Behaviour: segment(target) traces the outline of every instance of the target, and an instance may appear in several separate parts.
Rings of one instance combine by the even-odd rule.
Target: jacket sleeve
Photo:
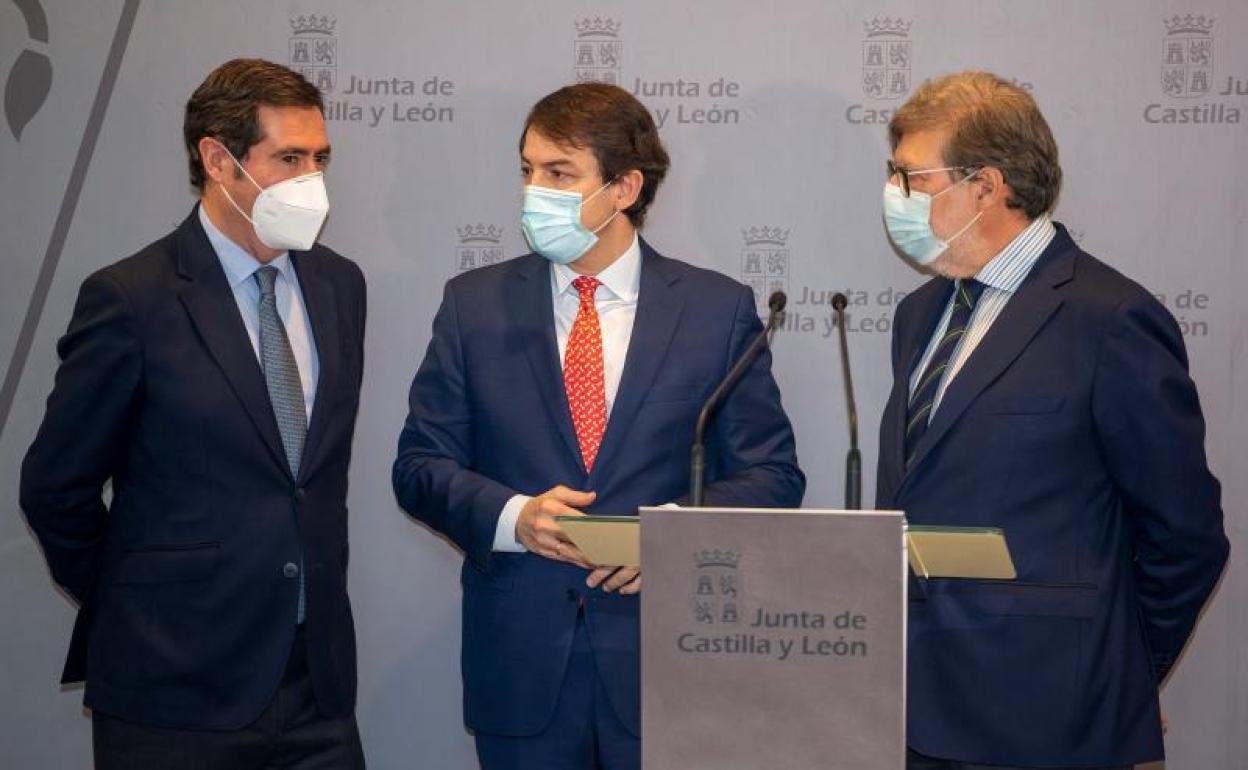
[[[1135,533],[1134,565],[1138,603],[1157,678],[1164,677],[1187,642],[1201,610],[1222,572],[1229,550],[1220,502],[1220,485],[1208,469],[1204,447],[1205,427],[1195,385],[1190,377],[1181,333],[1170,314],[1150,297],[1139,294],[1127,299],[1117,308],[1105,332],[1098,357],[1093,394],[1094,422],[1110,472],[1122,497],[1125,514]]]
[[[104,486],[125,461],[125,439],[141,380],[142,353],[132,309],[122,288],[109,274],[100,272],[83,282],[68,331],[58,342],[59,366],[42,423],[22,465],[19,502],[44,552],[54,580],[82,604],[90,594],[97,576],[97,564],[108,516],[103,498]]]
[[[449,284],[433,324],[433,337],[409,392],[409,413],[399,439],[397,457],[392,468],[392,482],[398,502],[404,510],[450,538],[480,570],[487,570],[497,522],[505,503],[516,493],[510,488],[471,470],[475,461],[474,417],[467,394],[456,299]]]
[[[714,415],[712,440],[707,445],[707,477],[711,480],[705,487],[704,499],[705,505],[743,507],[798,507],[805,491],[805,478],[797,463],[793,429],[782,405],[780,392],[771,371],[772,358],[768,347],[764,347]],[[754,296],[748,288],[742,287],[736,307],[724,374],[736,362],[763,327],[755,309]]]

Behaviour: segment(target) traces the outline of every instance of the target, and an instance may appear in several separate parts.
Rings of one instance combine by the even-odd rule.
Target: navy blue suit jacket
[[[63,680],[86,681],[85,705],[101,712],[145,725],[215,730],[236,729],[256,720],[273,695],[292,650],[299,582],[283,572],[286,564],[305,564],[308,662],[319,708],[328,716],[345,716],[353,710],[356,683],[354,634],[347,594],[347,473],[361,381],[365,304],[364,278],[356,265],[322,246],[291,255],[301,286],[320,363],[319,381],[299,475],[292,479],[259,362],[218,258],[194,211],[173,233],[84,280],[68,331],[58,344],[61,361],[43,422],[22,467],[21,504],[55,578],[80,604]],[[111,506],[100,496],[111,482]]]
[[[617,714],[631,731],[639,733],[639,597],[586,591],[585,570],[530,554],[491,552],[497,521],[505,502],[516,493],[536,495],[556,485],[598,492],[589,514],[635,514],[638,506],[680,500],[688,489],[689,444],[701,404],[761,327],[751,290],[719,274],[660,256],[643,242],[639,302],[623,375],[593,472],[586,474],[576,439],[562,379],[554,325],[550,264],[535,254],[464,274],[449,282],[434,324],[432,341],[411,387],[409,416],[401,435],[392,479],[401,507],[447,536],[463,550],[463,667],[466,723],[472,729],[489,734],[528,735],[541,731],[551,719],[568,657],[580,598],[584,597],[596,664]],[[782,507],[799,505],[806,482],[796,463],[793,435],[765,352],[753,365],[718,413],[708,439],[707,505]]]
[[[1058,234],[949,387],[908,471],[903,464],[903,434],[909,378],[952,292],[952,281],[935,278],[902,302],[897,311],[892,357],[895,382],[882,420],[877,506],[904,509],[911,523],[1003,527],[1017,570],[1017,581],[932,580],[912,587],[909,620],[908,744],[922,753],[969,762],[1018,766],[1116,766],[1159,759],[1163,753],[1157,695],[1159,682],[1179,654],[1223,568],[1229,547],[1223,531],[1219,484],[1206,467],[1203,420],[1180,332],[1174,320],[1147,291],[1081,250],[1059,224]]]

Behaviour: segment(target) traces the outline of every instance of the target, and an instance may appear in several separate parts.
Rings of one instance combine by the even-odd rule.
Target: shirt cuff
[[[516,523],[523,508],[532,498],[526,495],[516,494],[510,498],[504,506],[497,522],[492,551],[498,552],[525,552],[528,550],[517,539],[515,535]]]

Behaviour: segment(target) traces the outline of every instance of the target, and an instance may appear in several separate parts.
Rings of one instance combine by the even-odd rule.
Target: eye
[[[297,165],[299,161],[299,156],[295,154],[286,154],[281,157],[281,162],[288,165]]]
[[[315,162],[319,167],[324,168],[328,166],[331,156],[327,153],[319,153],[314,158]]]

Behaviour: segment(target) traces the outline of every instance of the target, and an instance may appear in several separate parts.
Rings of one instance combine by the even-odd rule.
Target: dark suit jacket
[[[361,380],[366,286],[356,265],[324,247],[293,254],[320,361],[319,383],[298,479],[289,473],[260,365],[217,257],[194,211],[175,232],[84,281],[68,331],[57,346],[61,361],[42,425],[22,467],[21,504],[46,556],[53,578],[81,604],[63,681],[86,680],[85,705],[105,713],[152,726],[232,730],[256,719],[275,691],[293,642],[299,581],[283,574],[285,565],[303,560],[306,578],[308,659],[319,706],[329,716],[351,713],[355,691],[355,643],[347,591],[347,473]],[[100,497],[111,482],[111,505]]]
[[[448,282],[428,351],[411,387],[410,412],[401,436],[393,477],[398,500],[405,509],[454,541],[464,551],[463,662],[466,722],[471,729],[491,734],[528,735],[543,730],[553,712],[570,649],[579,600],[583,597],[598,670],[618,715],[632,732],[639,733],[638,597],[586,591],[582,569],[529,554],[491,552],[498,516],[513,493],[539,494],[556,485],[598,492],[590,514],[635,514],[638,506],[676,501],[687,492],[690,441],[700,406],[761,326],[750,290],[726,277],[660,256],[643,242],[639,302],[623,375],[593,472],[587,476],[575,436],[561,374],[554,324],[549,262],[534,254],[468,273]],[[796,463],[793,435],[765,352],[754,364],[718,413],[708,440],[707,505],[797,506],[806,482]]]
[[[1059,224],[1058,234],[949,387],[908,471],[903,464],[903,435],[908,382],[952,291],[952,281],[936,278],[898,306],[892,356],[895,381],[881,426],[877,505],[905,510],[911,523],[1002,527],[1019,574],[1013,582],[934,580],[912,587],[909,620],[909,744],[922,753],[977,763],[1031,766],[1125,765],[1162,757],[1157,685],[1181,651],[1222,569],[1229,549],[1223,531],[1219,484],[1206,467],[1204,425],[1181,335],[1173,319],[1147,291],[1081,250]]]

